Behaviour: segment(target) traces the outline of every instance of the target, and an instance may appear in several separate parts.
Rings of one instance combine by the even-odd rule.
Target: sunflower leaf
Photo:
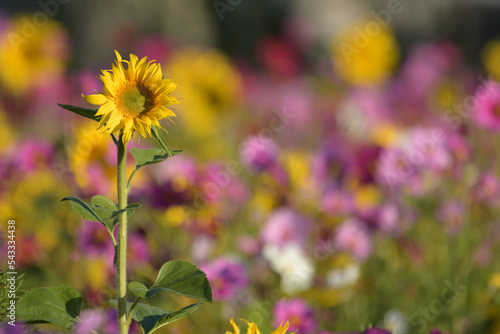
[[[197,302],[199,303],[192,304],[179,310],[172,311],[142,303],[138,303],[135,307],[132,314],[132,319],[138,322],[144,334],[149,334],[166,325],[189,315],[202,306],[206,302]],[[110,300],[110,304],[113,308],[117,309],[117,301],[114,299]],[[129,310],[132,303],[128,302],[127,309]]]
[[[82,218],[93,221],[99,222],[103,223],[93,208],[92,205],[84,201],[77,197],[73,196],[69,196],[64,198],[60,201],[64,201],[68,200],[70,201],[73,208]]]
[[[110,199],[103,195],[92,196],[91,203],[88,203],[75,196],[69,196],[62,199],[62,201],[70,200],[74,210],[83,218],[92,221],[99,222],[105,226],[111,234],[118,221],[120,214],[126,211],[130,217],[140,205],[139,203],[133,203],[124,208],[119,210],[114,202]]]
[[[153,136],[159,143],[166,152],[171,156],[173,156],[168,145],[168,144],[163,137],[160,132],[161,127],[159,127],[154,125],[151,127]]]
[[[57,104],[62,108],[75,113],[86,118],[93,119],[91,120],[99,121],[101,117],[102,116],[96,116],[97,109],[90,109],[71,105]]]
[[[31,324],[48,322],[59,325],[64,328],[71,328],[77,320],[80,313],[82,302],[82,298],[79,292],[72,288],[64,286],[57,286],[55,287],[43,287],[33,289],[25,294],[17,303],[17,314],[19,318]]]
[[[128,286],[129,290],[139,297],[146,298],[150,298],[164,292],[168,292],[178,294],[187,297],[210,302],[212,301],[212,293],[210,284],[205,273],[194,265],[188,262],[180,260],[166,262],[159,271],[156,281],[149,289],[141,283],[137,282],[131,282]]]
[[[163,161],[170,157],[174,156],[182,152],[182,150],[174,150],[170,152],[163,149],[154,148],[148,149],[135,148],[131,148],[130,151],[135,160],[135,169],[137,170],[148,165],[158,163]]]

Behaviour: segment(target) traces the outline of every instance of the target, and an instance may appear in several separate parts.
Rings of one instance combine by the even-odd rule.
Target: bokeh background
[[[126,59],[129,52],[158,61],[166,75],[178,84],[175,125],[165,121],[170,146],[185,152],[163,163],[140,170],[129,198],[144,205],[131,219],[128,279],[151,284],[164,261],[186,259],[205,269],[212,285],[215,303],[170,326],[164,333],[225,333],[231,317],[255,322],[265,334],[285,320],[301,334],[360,331],[369,326],[385,327],[395,334],[431,332],[434,328],[451,333],[500,333],[500,273],[499,176],[500,85],[500,3],[493,0],[470,1],[224,0],[142,1],[20,0],[0,3],[0,213],[2,220],[0,261],[6,264],[7,219],[16,219],[17,268],[24,273],[23,289],[62,284],[72,286],[84,295],[85,308],[73,333],[116,333],[115,316],[107,301],[114,296],[113,247],[102,225],[82,220],[61,199],[71,194],[86,199],[102,193],[114,199],[116,150],[110,138],[95,132],[96,124],[58,108],[57,102],[89,107],[80,95],[101,91],[100,70],[110,68],[117,49]],[[150,302],[161,307],[181,308],[190,300],[163,296]],[[135,136],[132,145],[154,148],[155,142]],[[40,333],[62,333],[55,327],[37,326]]]

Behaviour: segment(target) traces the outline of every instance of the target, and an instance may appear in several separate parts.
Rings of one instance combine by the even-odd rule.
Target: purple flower
[[[243,235],[238,238],[238,249],[243,253],[247,255],[253,256],[258,254],[261,248],[258,240],[253,237],[249,235]]]
[[[144,235],[139,233],[133,233],[128,235],[128,240],[127,259],[130,264],[129,268],[134,268],[132,267],[140,266],[150,261],[151,257],[151,251],[147,241]]]
[[[253,170],[258,172],[269,171],[276,167],[279,151],[277,145],[270,139],[260,136],[254,136],[248,138],[242,145],[240,153],[240,158],[244,165]]]
[[[376,168],[376,179],[379,185],[393,191],[398,189],[406,182],[416,177],[416,168],[410,160],[408,154],[401,149],[397,148],[387,148],[382,151],[379,157]]]
[[[462,229],[464,222],[465,209],[461,203],[457,201],[446,201],[441,205],[437,211],[436,215],[440,221],[444,224],[445,228],[450,235],[455,235]]]
[[[312,161],[312,170],[315,180],[320,188],[327,186],[332,182],[329,180],[341,181],[347,169],[347,155],[339,144],[339,140],[337,138],[333,138],[328,141],[334,142],[335,144],[326,145],[316,153]]]
[[[377,213],[377,224],[380,229],[387,232],[391,232],[397,229],[400,216],[399,211],[397,205],[391,203],[387,203],[378,208]]]
[[[105,323],[107,319],[106,314],[103,310],[95,309],[88,309],[82,311],[79,316],[80,319],[76,325],[74,329],[74,334],[87,334],[93,331],[98,332],[102,327]]]
[[[27,332],[28,330],[25,325],[24,323],[16,321],[13,326],[8,324],[4,324],[2,327],[0,324],[0,334],[23,334]]]
[[[298,330],[298,333],[304,334],[313,333],[315,332],[317,325],[313,309],[303,300],[298,298],[287,300],[281,300],[277,302],[274,308],[274,326],[277,327],[282,323],[288,321],[290,325],[289,330],[291,331]]]
[[[323,196],[321,204],[323,211],[331,215],[339,216],[340,215],[346,215],[352,213],[355,207],[354,198],[350,193],[340,189],[328,189]]]
[[[352,255],[361,260],[368,258],[372,250],[372,241],[367,227],[360,221],[356,219],[350,219],[341,224],[338,229],[335,240],[339,248],[350,252]]]
[[[391,334],[391,332],[387,330],[378,328],[369,328],[371,329],[367,329],[362,333],[365,334]]]
[[[289,208],[282,208],[273,212],[268,218],[261,231],[261,240],[265,243],[271,243],[281,247],[289,243],[295,243],[302,246],[305,246],[306,239],[310,225],[306,219]]]
[[[445,145],[444,140],[446,137],[444,135],[436,138],[434,134],[435,129],[417,127],[412,130],[410,135],[412,143],[412,147],[410,149],[410,158],[415,165],[423,165],[424,167],[428,167],[436,171],[442,170],[448,167],[452,164],[452,158],[450,153]],[[439,143],[437,140],[439,138]]]
[[[36,139],[30,138],[21,143],[17,149],[16,157],[14,163],[16,168],[21,172],[30,172],[34,171],[43,167],[50,167],[51,163],[54,158],[54,149],[53,145],[49,142],[41,139]]]
[[[150,59],[155,59],[158,63],[162,63],[167,60],[167,57],[171,51],[172,46],[164,37],[160,36],[145,36],[139,39],[138,43],[135,47],[136,52],[135,53],[140,59],[146,56]]]
[[[213,296],[216,301],[230,300],[235,298],[239,292],[246,288],[247,288],[249,282],[247,270],[242,263],[234,259],[227,257],[220,257],[201,267],[203,268],[211,284]]]
[[[474,101],[473,120],[480,126],[486,129],[496,131],[500,131],[500,84],[493,81],[488,81],[482,86],[478,88],[474,97]]]
[[[114,255],[114,251],[110,236],[109,235],[104,226],[103,227],[100,223],[83,220],[81,224],[78,233],[78,239],[79,247],[83,253],[85,253],[87,256],[94,257],[104,256],[112,259]]]
[[[498,201],[500,189],[500,184],[498,178],[493,173],[488,171],[483,174],[475,188],[476,196],[479,201],[485,201],[491,203],[489,204],[494,204]]]
[[[453,68],[460,56],[458,48],[450,42],[446,41],[419,45],[415,46],[411,51],[401,71],[401,78],[411,86],[413,95],[424,98],[426,94],[434,89],[440,82],[446,72]]]

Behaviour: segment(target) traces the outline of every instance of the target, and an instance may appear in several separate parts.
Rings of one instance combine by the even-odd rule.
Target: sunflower
[[[251,323],[244,319],[241,320],[245,321],[248,325],[247,334],[261,334],[261,333],[258,327],[255,323]],[[270,333],[273,334],[286,334],[289,326],[289,325],[288,321],[283,327],[282,323],[277,329]],[[239,328],[235,323],[233,319],[231,317],[230,322],[233,327],[234,333],[227,331],[226,334],[239,334],[241,333]]]
[[[101,105],[95,116],[101,116],[98,128],[102,134],[111,134],[119,130],[123,131],[122,138],[123,142],[127,143],[136,129],[145,138],[147,133],[151,135],[151,125],[160,126],[158,120],[171,116],[176,116],[167,106],[180,102],[171,95],[177,85],[170,80],[163,78],[160,64],[148,61],[146,56],[140,60],[136,55],[130,54],[130,61],[123,60],[120,54],[115,50],[117,59],[111,70],[103,70],[100,77],[104,85],[104,93],[88,95],[82,95],[87,102],[96,105]],[[123,63],[128,63],[127,69],[124,68]]]

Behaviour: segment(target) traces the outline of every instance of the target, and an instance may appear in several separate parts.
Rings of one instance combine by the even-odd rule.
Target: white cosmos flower
[[[307,290],[312,286],[312,282],[314,275],[314,265],[312,261],[306,257],[301,247],[294,243],[289,243],[280,248],[279,246],[268,243],[263,247],[263,255],[270,263],[272,269],[281,275],[281,287],[284,292],[291,295]]]
[[[328,286],[334,288],[341,288],[354,285],[357,281],[360,275],[360,266],[356,263],[352,263],[341,269],[334,269],[330,271],[327,275],[326,280]]]

